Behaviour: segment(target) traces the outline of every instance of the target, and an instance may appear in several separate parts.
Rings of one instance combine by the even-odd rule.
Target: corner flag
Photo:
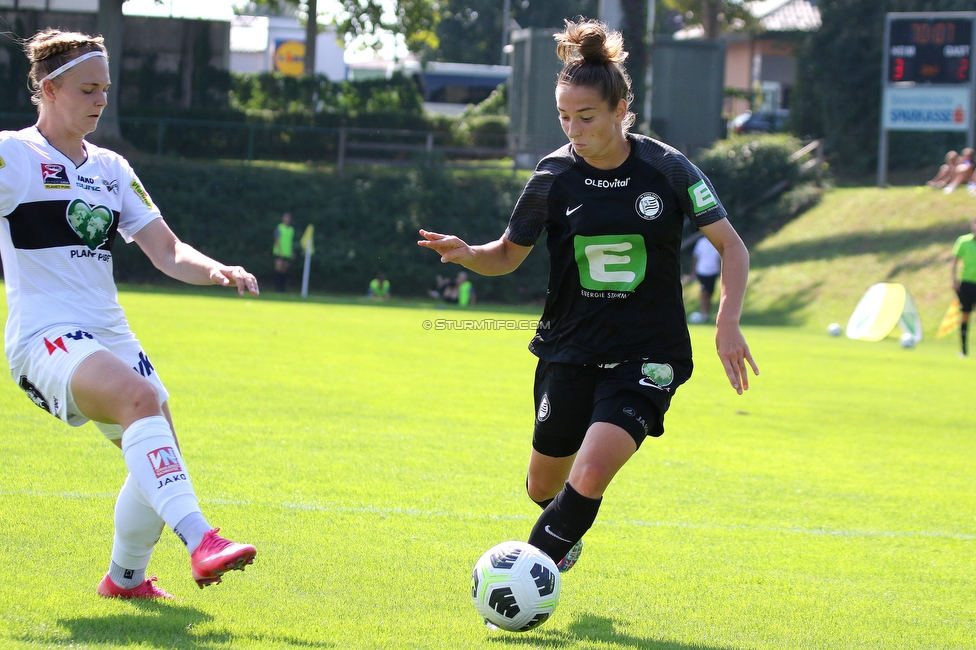
[[[961,307],[959,300],[955,299],[950,305],[945,314],[939,326],[936,336],[936,338],[941,338],[951,333],[961,325],[963,319],[960,307]]]

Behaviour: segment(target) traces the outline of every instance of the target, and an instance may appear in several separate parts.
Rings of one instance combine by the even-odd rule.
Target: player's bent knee
[[[158,393],[153,385],[141,377],[137,376],[137,380],[131,382],[126,388],[125,392],[119,396],[118,402],[120,411],[118,420],[124,427],[137,420],[149,417],[162,415]]]
[[[530,476],[526,482],[526,490],[529,497],[536,502],[542,502],[553,498],[561,491],[564,481],[553,482],[551,481],[541,481],[533,480]]]

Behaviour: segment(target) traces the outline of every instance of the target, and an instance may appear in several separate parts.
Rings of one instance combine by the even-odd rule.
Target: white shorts
[[[10,370],[13,378],[35,404],[72,426],[80,426],[90,420],[79,411],[72,395],[70,385],[73,373],[82,361],[95,352],[105,350],[119,357],[154,386],[161,404],[168,400],[169,395],[139,342],[131,331],[124,334],[92,334],[85,330],[66,325],[52,328],[34,337],[28,345],[27,353],[22,364]],[[122,436],[123,430],[121,425],[97,422],[94,423],[109,440],[119,440]]]

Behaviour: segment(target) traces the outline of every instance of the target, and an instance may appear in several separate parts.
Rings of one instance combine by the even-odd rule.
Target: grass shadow
[[[218,630],[202,632],[197,631],[198,626],[212,621],[214,617],[191,607],[174,605],[170,602],[142,601],[128,601],[133,611],[102,616],[85,616],[57,619],[56,624],[59,629],[66,630],[71,643],[80,645],[97,644],[125,647],[135,645],[164,649],[223,647],[233,647],[237,643],[248,641],[260,645],[276,646],[283,644],[296,647],[319,648],[335,648],[335,643],[316,642],[277,634],[269,636]],[[26,642],[37,643],[35,639],[22,639]],[[62,645],[64,640],[58,638],[57,645]]]
[[[582,615],[572,622],[566,631],[542,629],[524,634],[499,634],[490,638],[491,642],[514,646],[543,647],[563,647],[570,644],[589,643],[607,644],[620,647],[638,648],[642,650],[729,650],[714,646],[694,645],[652,639],[635,636],[617,631],[616,627],[617,623],[614,619],[595,615]]]
[[[867,253],[898,254],[935,244],[941,245],[948,249],[958,236],[963,233],[964,225],[953,224],[923,228],[865,233],[842,233],[829,237],[771,247],[751,252],[750,268],[755,269],[768,268],[790,263],[821,260],[829,260],[844,257],[861,255]]]
[[[743,310],[742,323],[757,326],[801,326],[804,322],[802,313],[805,308],[815,302],[824,283],[822,281],[811,284],[796,292],[780,296],[770,304],[762,308],[758,308],[754,305],[747,304]]]

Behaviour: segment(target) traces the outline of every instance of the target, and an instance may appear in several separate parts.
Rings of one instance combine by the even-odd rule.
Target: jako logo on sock
[[[152,451],[146,455],[152,465],[155,473],[156,479],[169,474],[183,471],[179,461],[179,457],[172,447],[164,447]]]

